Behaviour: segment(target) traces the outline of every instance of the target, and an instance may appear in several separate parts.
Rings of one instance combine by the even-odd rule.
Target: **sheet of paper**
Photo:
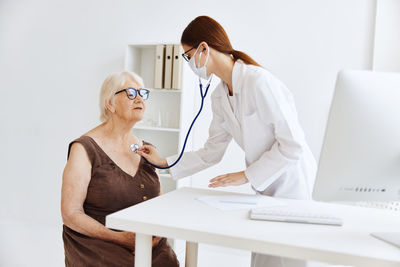
[[[227,211],[234,210],[241,210],[245,209],[249,210],[253,208],[260,207],[265,207],[282,206],[286,205],[284,203],[275,199],[271,197],[258,195],[245,195],[241,196],[235,195],[222,195],[218,196],[207,196],[199,197],[196,199],[206,204],[219,209]]]

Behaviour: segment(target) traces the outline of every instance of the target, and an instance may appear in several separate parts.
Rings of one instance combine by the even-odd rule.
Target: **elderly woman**
[[[125,71],[109,75],[104,82],[101,89],[100,99],[101,119],[103,123],[69,144],[68,159],[63,175],[61,208],[63,221],[63,236],[66,266],[133,266],[134,262],[135,240],[135,233],[116,231],[105,227],[105,216],[122,209],[139,203],[151,198],[156,197],[160,194],[160,183],[154,168],[149,165],[138,155],[130,151],[130,144],[147,144],[132,134],[132,127],[142,119],[146,108],[145,101],[149,96],[149,91],[143,88],[142,79],[133,73]],[[179,266],[176,255],[167,243],[165,238],[153,237],[153,254],[152,265],[162,267]]]

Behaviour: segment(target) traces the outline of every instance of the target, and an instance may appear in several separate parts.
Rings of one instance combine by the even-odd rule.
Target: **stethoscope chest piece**
[[[138,144],[131,144],[130,147],[131,151],[135,153],[137,153],[137,152],[139,149],[140,148]]]

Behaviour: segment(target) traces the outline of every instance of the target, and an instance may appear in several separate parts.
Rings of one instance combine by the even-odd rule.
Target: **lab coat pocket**
[[[269,150],[273,143],[274,143],[275,139],[273,131],[273,125],[264,123],[258,115],[256,111],[252,113],[244,116],[243,125],[243,130],[244,144],[246,148],[246,151],[252,151],[251,155],[249,159],[252,160],[259,158],[265,151]]]

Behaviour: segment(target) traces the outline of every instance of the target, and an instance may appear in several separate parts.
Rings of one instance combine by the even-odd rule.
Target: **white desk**
[[[300,208],[304,207],[341,217],[344,223],[343,227],[305,224],[299,224],[263,221],[256,221],[248,219],[248,211],[221,211],[196,200],[198,196],[233,194],[219,191],[190,188],[180,189],[109,215],[106,219],[107,227],[136,233],[136,248],[135,267],[151,267],[151,235],[187,240],[186,266],[197,266],[197,243],[206,243],[274,255],[294,258],[365,267],[400,267],[400,249],[369,236],[371,232],[390,232],[400,231],[400,217],[398,212],[309,201],[293,200],[281,200],[287,203]]]

